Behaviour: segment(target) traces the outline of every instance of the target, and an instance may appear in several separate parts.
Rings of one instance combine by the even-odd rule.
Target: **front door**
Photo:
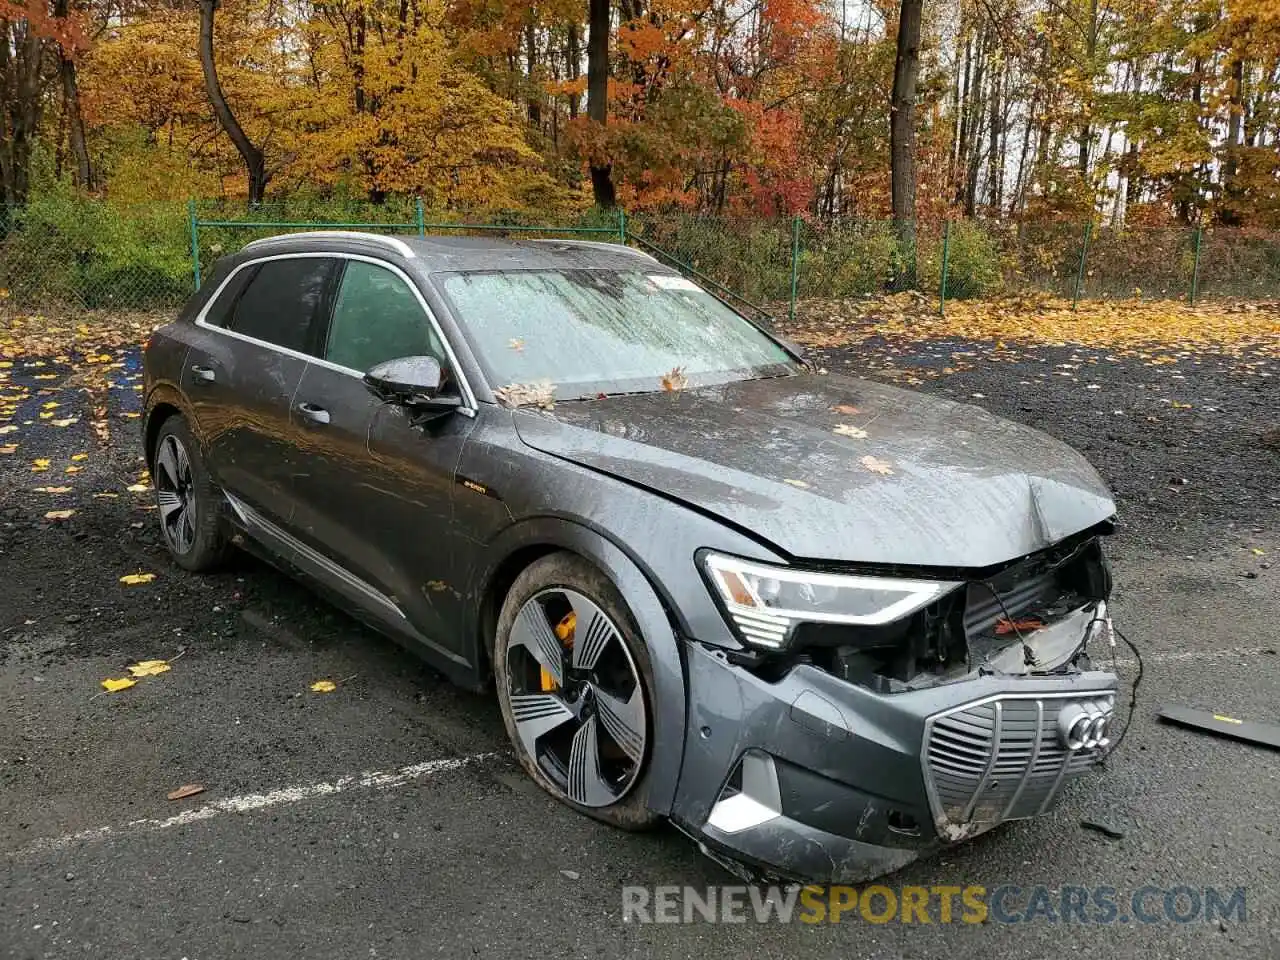
[[[345,258],[328,328],[319,349],[322,359],[309,363],[294,396],[292,414],[298,439],[295,453],[292,533],[342,568],[347,592],[390,627],[462,663],[455,610],[461,601],[462,581],[455,573],[452,503],[455,465],[475,419],[457,412],[420,424],[409,410],[379,401],[362,382],[362,374],[383,361],[408,356],[434,356],[446,371],[450,364],[427,306],[407,277],[387,264]]]

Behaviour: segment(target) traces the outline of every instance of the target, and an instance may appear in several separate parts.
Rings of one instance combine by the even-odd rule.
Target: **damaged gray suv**
[[[637,829],[667,817],[719,861],[748,876],[828,882],[863,880],[1004,822],[1039,814],[1108,751],[1117,678],[1090,666],[1089,644],[1108,642],[1110,576],[1100,542],[1111,531],[1114,503],[1093,468],[1063,443],[975,408],[863,380],[814,373],[795,351],[687,279],[633,248],[584,242],[398,237],[322,232],[258,240],[222,262],[176,321],[157,332],[147,346],[144,441],[164,537],[178,565],[200,571],[223,561],[233,544],[259,552],[469,687],[493,690],[519,760],[532,778],[553,797],[608,824]]]

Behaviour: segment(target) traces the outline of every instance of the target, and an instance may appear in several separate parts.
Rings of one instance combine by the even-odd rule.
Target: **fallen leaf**
[[[71,418],[56,419],[51,421],[51,425],[58,427],[67,427],[76,423],[79,421],[79,417],[69,417]]]
[[[156,575],[153,573],[140,573],[122,576],[119,582],[129,585],[139,585],[149,583],[154,580]]]
[[[118,494],[111,492],[97,492],[91,495],[95,498],[104,499],[114,499],[118,498]]]
[[[10,444],[8,445],[0,445],[0,454],[11,454],[17,451],[17,444]]]
[[[865,430],[855,426],[847,424],[838,424],[832,429],[836,434],[842,436],[855,439],[865,439],[868,435]]]
[[[788,478],[784,478],[783,482],[795,487],[802,489],[807,489],[811,485],[801,480]]]
[[[1253,554],[1259,556],[1265,555],[1265,550],[1260,548],[1254,547],[1250,549]]]
[[[51,494],[62,494],[71,492],[72,487],[66,486],[45,486],[33,488],[35,492]]]
[[[310,685],[310,690],[319,693],[326,693],[336,691],[336,684],[329,680],[319,680]]]
[[[206,788],[200,784],[187,784],[176,789],[170,792],[166,795],[169,801],[175,801],[187,798],[204,792]]]
[[[168,672],[171,668],[168,662],[163,660],[145,660],[132,665],[127,668],[132,676],[136,678],[156,675],[164,672]]]
[[[15,432],[19,429],[16,425],[8,425],[0,427],[0,435]]]
[[[80,462],[88,459],[88,453],[76,453],[69,458],[74,462]]]
[[[145,493],[150,491],[150,487],[141,483],[136,483],[127,487],[127,491],[135,493]]]
[[[860,409],[855,406],[841,403],[843,404],[838,404],[831,408],[834,412],[846,415],[856,415],[860,413]]]
[[[864,468],[871,472],[883,475],[892,475],[894,471],[892,470],[891,465],[888,461],[881,460],[869,455],[862,457],[859,461]]]
[[[57,510],[49,511],[44,515],[46,519],[57,520],[61,520],[66,519],[74,515],[76,511],[73,509],[65,509],[63,510]]]
[[[48,469],[50,462],[47,458],[38,458],[33,461],[31,468],[32,472],[41,472]]]
[[[101,682],[102,687],[109,693],[116,692],[133,686],[138,682],[134,679],[126,677],[116,679],[112,678],[106,679]]]
[[[82,468],[78,466],[72,465],[65,468],[64,473],[67,474],[74,474],[79,472]]]

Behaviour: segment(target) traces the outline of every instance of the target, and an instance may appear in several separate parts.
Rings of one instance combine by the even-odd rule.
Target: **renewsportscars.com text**
[[[1170,887],[1143,886],[1126,892],[1110,886],[978,885],[891,886],[875,884],[867,886],[797,887],[726,885],[697,888],[689,886],[624,886],[621,891],[624,923],[834,923],[847,922],[919,924],[1048,923],[1114,924],[1118,923],[1173,924],[1246,920],[1246,888],[1222,888],[1181,885]]]

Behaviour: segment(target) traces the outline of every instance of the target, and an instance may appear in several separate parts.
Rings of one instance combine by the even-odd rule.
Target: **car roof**
[[[419,261],[422,268],[430,272],[489,270],[635,268],[639,265],[663,272],[672,272],[648,253],[617,243],[572,239],[514,239],[484,236],[430,235],[391,235],[349,231],[315,231],[278,235],[253,241],[242,248],[241,255],[276,253],[329,251],[393,254],[408,260]]]

